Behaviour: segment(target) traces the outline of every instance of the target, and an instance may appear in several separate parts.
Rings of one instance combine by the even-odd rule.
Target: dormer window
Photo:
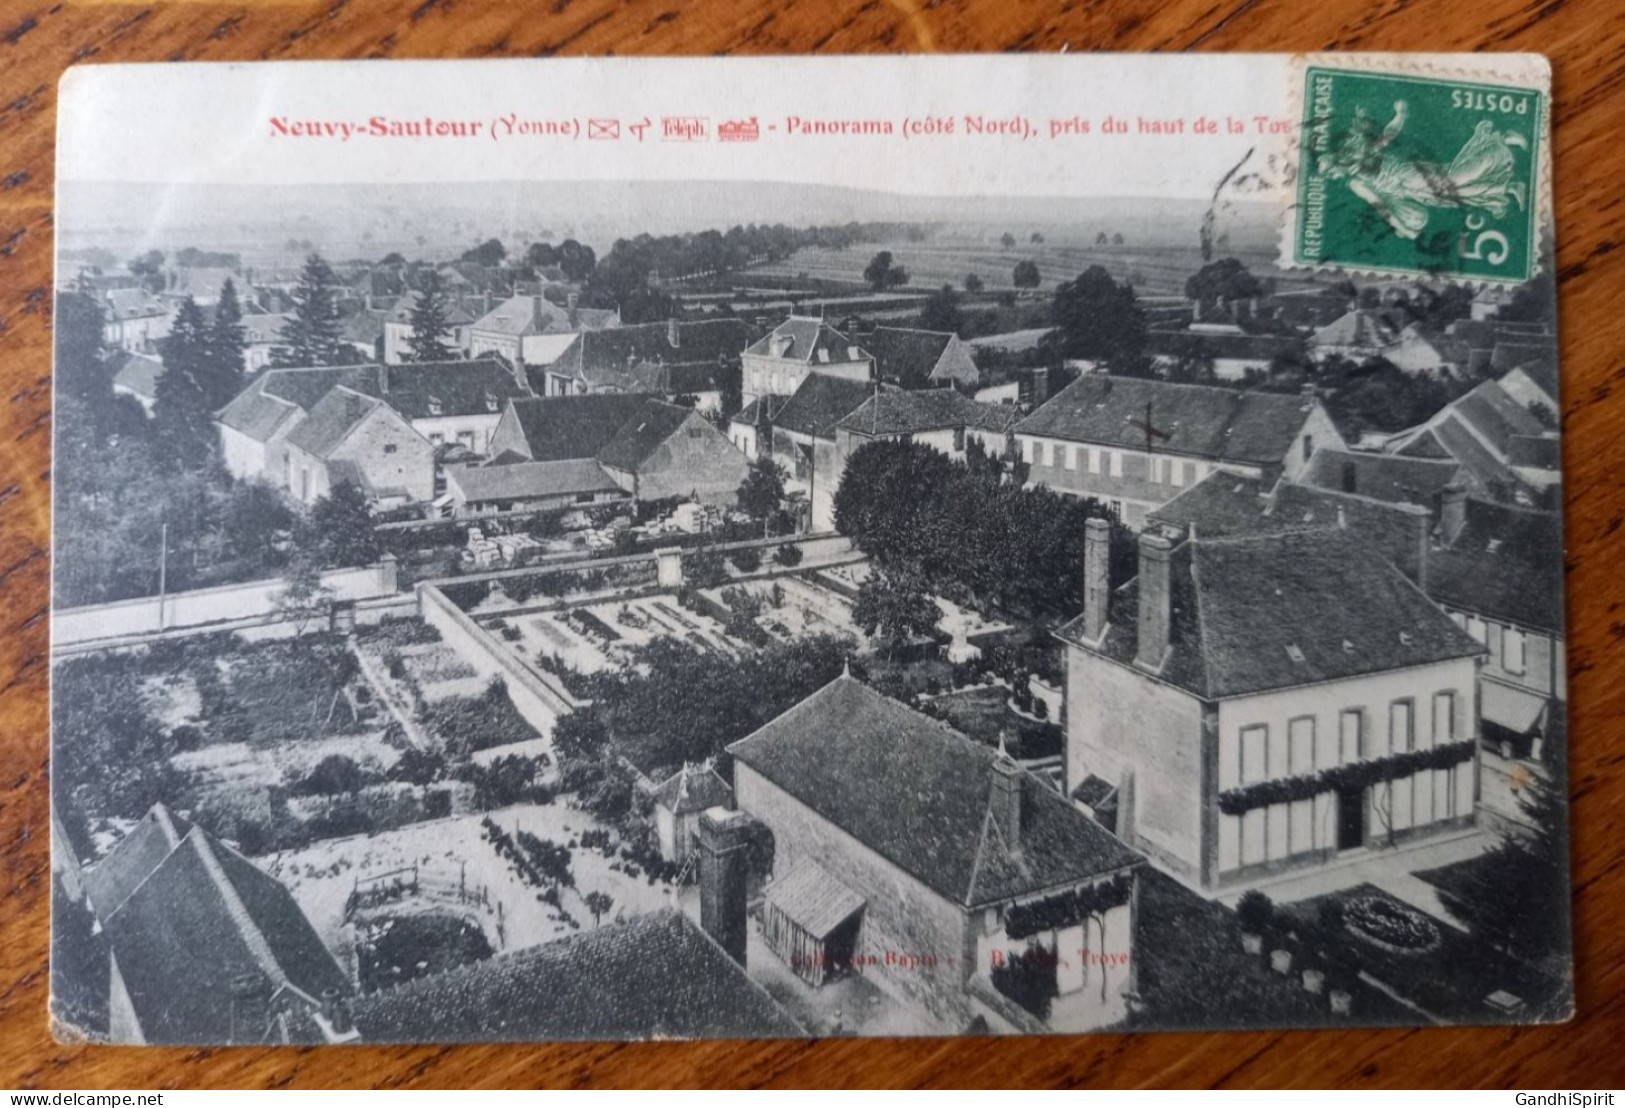
[[[847,350],[849,360],[858,360],[860,355],[859,348],[854,345],[848,347]]]
[[[1296,644],[1287,644],[1285,648],[1287,654],[1292,662],[1302,664],[1305,660],[1305,656],[1300,647]]]
[[[428,398],[428,408],[430,416],[439,416],[443,414],[443,405],[441,399],[436,396],[430,395]]]
[[[499,403],[498,399],[493,393],[487,392],[485,396],[486,411],[494,413],[499,411]]]
[[[828,348],[818,348],[818,360],[822,363],[828,363],[830,360],[829,352]]]

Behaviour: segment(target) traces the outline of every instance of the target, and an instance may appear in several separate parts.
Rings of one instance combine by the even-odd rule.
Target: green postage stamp
[[[1399,55],[1392,66],[1346,67],[1319,59],[1302,67],[1300,155],[1294,207],[1289,220],[1288,260],[1294,265],[1409,274],[1430,274],[1495,283],[1517,283],[1529,279],[1539,267],[1542,223],[1546,213],[1543,137],[1550,75],[1542,59],[1508,56],[1511,80],[1408,69]]]

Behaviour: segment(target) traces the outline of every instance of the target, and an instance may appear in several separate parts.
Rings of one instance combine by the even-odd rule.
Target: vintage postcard
[[[935,1035],[1548,1022],[1571,1014],[1561,452],[1546,61],[1535,56],[1462,55],[909,57],[128,65],[70,70],[60,97],[52,644],[52,1014],[58,1036],[111,1043],[192,1044]]]

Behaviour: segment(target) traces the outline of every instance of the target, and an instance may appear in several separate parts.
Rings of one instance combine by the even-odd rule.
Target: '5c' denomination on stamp
[[[1334,64],[1310,64],[1303,68],[1299,171],[1287,245],[1289,264],[1411,274],[1430,274],[1499,283],[1518,283],[1531,277],[1539,264],[1544,122],[1548,99],[1545,79],[1506,83],[1439,72],[1407,72],[1403,66],[1342,68]]]

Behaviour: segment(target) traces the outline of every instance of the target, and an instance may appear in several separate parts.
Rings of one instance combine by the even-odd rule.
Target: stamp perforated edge
[[[1277,268],[1289,272],[1318,272],[1379,279],[1400,277],[1424,280],[1433,277],[1470,287],[1515,288],[1539,276],[1555,256],[1552,189],[1551,93],[1552,75],[1549,59],[1540,54],[1305,53],[1291,55],[1287,73],[1287,111],[1294,124],[1285,153],[1287,172],[1280,217]],[[1502,279],[1480,275],[1451,273],[1431,274],[1411,270],[1329,263],[1315,264],[1298,261],[1296,247],[1298,181],[1302,166],[1305,78],[1311,67],[1376,75],[1496,84],[1527,89],[1538,94],[1538,147],[1531,201],[1533,220],[1530,272],[1527,277]]]

